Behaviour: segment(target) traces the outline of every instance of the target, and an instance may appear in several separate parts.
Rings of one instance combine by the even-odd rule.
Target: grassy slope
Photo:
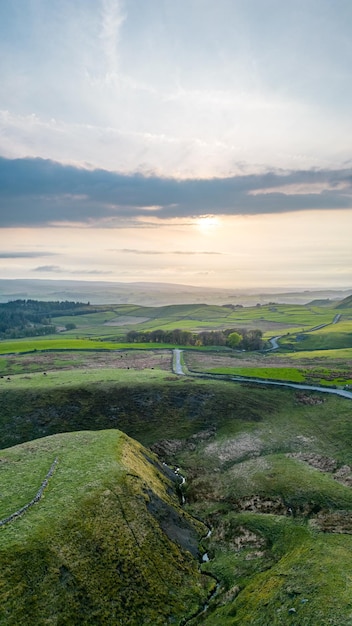
[[[26,376],[18,375],[0,381],[0,426],[2,447],[55,433],[100,428],[120,428],[146,445],[162,438],[188,437],[198,430],[212,424],[216,416],[216,420],[227,419],[229,410],[231,415],[236,411],[238,417],[258,420],[262,414],[270,410],[273,395],[255,391],[248,402],[247,391],[236,385],[230,386],[218,381],[192,381],[186,378],[174,377],[162,371],[98,369],[49,372],[47,376],[37,373]]]
[[[259,626],[294,623],[312,626],[351,624],[350,596],[352,592],[352,582],[350,578],[352,538],[349,534],[323,534],[313,526],[316,519],[334,514],[345,519],[345,532],[352,533],[352,489],[337,482],[329,472],[322,472],[295,458],[289,458],[285,454],[302,452],[335,459],[338,467],[347,463],[352,465],[352,427],[350,422],[351,404],[334,398],[325,399],[322,404],[302,404],[298,395],[286,393],[273,395],[272,411],[259,422],[229,421],[223,424],[214,440],[198,444],[194,450],[183,449],[178,460],[190,478],[188,485],[189,509],[210,523],[214,531],[206,547],[212,559],[203,567],[214,573],[223,581],[224,591],[212,605],[207,618],[193,623],[224,626],[248,624]],[[235,542],[247,532],[253,535],[241,544]],[[297,613],[288,613],[292,607]],[[289,507],[295,515],[288,513]]]
[[[336,324],[331,324],[315,331],[299,333],[294,333],[284,337],[280,341],[281,348],[292,347],[297,351],[318,350],[324,350],[350,348],[352,347],[352,320],[345,317]]]
[[[342,362],[346,362],[352,361],[352,348],[342,348],[340,349],[322,350],[302,351],[294,353],[277,354],[274,358],[286,358],[295,360],[304,359],[313,360],[323,362],[327,360],[338,360]]]
[[[187,541],[195,546],[198,532],[205,531],[179,510],[178,499],[171,494],[169,481],[147,458],[141,446],[117,430],[56,435],[1,451],[1,493],[0,517],[5,517],[32,499],[54,458],[58,456],[58,464],[41,501],[28,510],[22,517],[2,527],[0,535],[0,623],[5,625],[84,624],[122,624],[127,625],[179,623],[182,616],[195,609],[211,581],[199,576],[197,562],[186,548]],[[174,521],[173,532],[180,532],[178,537],[172,542],[161,528],[159,522],[167,513]],[[155,510],[150,513],[150,502]],[[180,548],[178,538],[185,546]]]

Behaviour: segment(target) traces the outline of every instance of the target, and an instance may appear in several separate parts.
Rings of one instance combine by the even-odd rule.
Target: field
[[[77,328],[64,334],[75,336],[83,331],[87,336],[100,335],[106,337],[116,336],[120,337],[128,331],[137,327],[141,330],[152,330],[156,328],[169,329],[178,328],[192,331],[222,329],[230,327],[253,328],[258,328],[264,331],[276,333],[294,329],[310,328],[318,325],[332,322],[335,314],[331,309],[324,307],[313,307],[301,305],[262,305],[253,307],[233,309],[225,306],[198,305],[173,305],[162,307],[120,306],[98,314],[73,316],[53,319],[53,323],[61,327],[68,323],[74,323]]]

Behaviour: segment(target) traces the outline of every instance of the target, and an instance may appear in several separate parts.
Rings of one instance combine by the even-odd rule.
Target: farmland
[[[5,376],[13,372],[25,371],[29,372],[47,368],[45,362],[50,368],[75,367],[88,362],[88,352],[104,366],[120,360],[121,366],[134,367],[132,362],[136,357],[128,356],[132,363],[127,366],[126,355],[121,361],[122,352],[138,354],[144,350],[172,350],[173,344],[160,341],[151,341],[148,337],[168,336],[164,333],[185,332],[194,337],[205,333],[230,332],[225,329],[247,332],[257,329],[263,334],[264,348],[261,352],[238,352],[223,345],[201,346],[193,339],[192,352],[185,353],[185,363],[199,371],[257,377],[284,381],[303,382],[341,386],[350,385],[352,378],[350,364],[352,345],[352,311],[347,297],[345,308],[342,303],[319,306],[315,304],[299,305],[270,304],[247,307],[229,305],[223,306],[199,304],[173,305],[158,307],[148,307],[129,304],[113,306],[102,305],[93,307],[90,314],[88,305],[70,315],[64,314],[50,320],[56,329],[56,333],[44,336],[0,341],[0,373]],[[132,342],[125,339],[134,332],[135,336],[148,338],[147,342]],[[278,337],[278,349],[272,351],[269,339],[274,336]],[[43,361],[45,352],[55,354]],[[116,359],[107,355],[115,352],[119,353]],[[28,358],[18,358],[10,356],[22,354]]]

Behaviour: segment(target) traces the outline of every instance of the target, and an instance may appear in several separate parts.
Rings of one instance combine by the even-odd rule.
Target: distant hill
[[[0,526],[0,623],[8,626],[48,624],[86,625],[91,624],[123,624],[127,626],[178,624],[182,617],[195,611],[214,583],[213,579],[200,576],[197,557],[199,537],[205,527],[182,510],[170,478],[172,470],[166,471],[153,454],[118,430],[59,434],[1,451],[2,481],[1,485],[0,518],[4,520],[32,500],[55,458],[57,462],[40,499],[20,516]]]
[[[325,298],[327,299],[315,299],[308,303],[306,304],[309,306],[328,306],[333,304],[333,303],[330,298]]]
[[[334,307],[337,309],[339,309],[352,308],[352,295],[349,296],[345,298]]]
[[[118,282],[23,279],[0,279],[0,302],[6,302],[17,299],[30,299],[60,301],[70,300],[86,302],[93,304],[122,304],[129,303],[147,306],[156,306],[193,303],[243,305],[247,306],[272,302],[305,304],[316,298],[338,300],[351,294],[352,290],[337,290],[329,289],[288,291],[284,289],[240,289],[235,287],[230,289],[206,287],[178,284],[147,282],[126,283]]]

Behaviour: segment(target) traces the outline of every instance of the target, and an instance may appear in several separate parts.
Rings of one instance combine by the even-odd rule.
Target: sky
[[[0,278],[142,282],[165,282],[234,289],[257,288],[352,288],[352,0],[98,0],[0,0]]]

